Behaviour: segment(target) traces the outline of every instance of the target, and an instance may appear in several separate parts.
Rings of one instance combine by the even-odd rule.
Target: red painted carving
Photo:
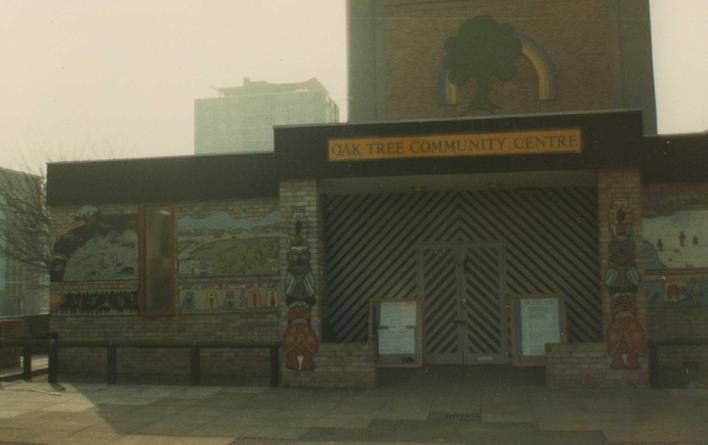
[[[612,320],[608,326],[606,335],[608,352],[612,358],[611,367],[617,369],[635,369],[640,367],[638,357],[646,353],[646,343],[644,333],[642,328],[636,317],[636,301],[631,298],[620,298],[612,302],[610,314],[611,313]]]
[[[316,336],[310,324],[311,313],[309,308],[300,306],[289,309],[288,314],[288,327],[284,333],[283,344],[284,351],[286,355],[286,368],[296,370],[311,370],[315,368],[313,357],[317,350],[318,345]]]

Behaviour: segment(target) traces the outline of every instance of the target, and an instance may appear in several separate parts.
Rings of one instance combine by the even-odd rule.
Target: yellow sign
[[[329,139],[328,161],[349,161],[441,157],[481,156],[562,153],[579,153],[583,150],[580,129],[548,130],[515,132],[459,134],[420,136]]]

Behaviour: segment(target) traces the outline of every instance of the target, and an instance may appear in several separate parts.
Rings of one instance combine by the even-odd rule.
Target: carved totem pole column
[[[286,370],[307,371],[315,369],[320,332],[319,301],[320,290],[318,284],[321,280],[321,253],[320,230],[319,202],[317,184],[316,180],[294,180],[281,183],[280,190],[280,209],[288,235],[283,241],[281,248],[285,258],[284,293],[283,333],[282,344]],[[282,375],[285,384],[295,383],[286,375]]]
[[[637,369],[644,368],[639,359],[647,353],[647,343],[645,331],[646,321],[646,314],[641,281],[641,204],[639,171],[635,169],[613,169],[600,171],[598,175],[598,206],[599,239],[603,312],[603,324],[605,331],[605,339],[611,369]],[[636,382],[626,382],[644,384],[649,376],[645,368]]]
[[[283,339],[283,347],[286,357],[286,368],[296,370],[314,370],[314,355],[317,351],[317,337],[311,325],[311,309],[315,304],[316,280],[310,264],[311,259],[307,244],[306,213],[305,208],[295,208],[292,215],[288,249],[286,258],[287,262],[285,285],[285,302],[288,308],[287,313],[287,326]]]

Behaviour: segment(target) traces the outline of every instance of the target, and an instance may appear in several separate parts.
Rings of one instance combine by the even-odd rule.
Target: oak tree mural
[[[522,44],[514,35],[514,28],[508,24],[498,24],[493,18],[486,16],[476,16],[465,21],[461,26],[456,36],[447,39],[445,43],[446,54],[443,61],[445,67],[449,73],[449,79],[452,84],[459,86],[474,78],[477,87],[475,97],[468,105],[467,110],[477,109],[492,110],[498,108],[489,98],[489,83],[492,76],[504,81],[512,79],[517,72],[516,61],[522,54]]]

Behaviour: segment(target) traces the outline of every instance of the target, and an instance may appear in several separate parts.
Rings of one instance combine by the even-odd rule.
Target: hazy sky
[[[155,156],[189,154],[193,151],[193,99],[214,96],[213,87],[239,86],[244,77],[272,82],[300,81],[318,76],[342,110],[346,110],[346,53],[344,0],[125,0],[121,1],[77,0],[0,0],[0,166],[18,167],[22,163],[37,164],[47,157],[58,159]],[[651,0],[659,126],[662,133],[702,131],[708,129],[708,58],[703,56],[708,38],[708,0]]]

